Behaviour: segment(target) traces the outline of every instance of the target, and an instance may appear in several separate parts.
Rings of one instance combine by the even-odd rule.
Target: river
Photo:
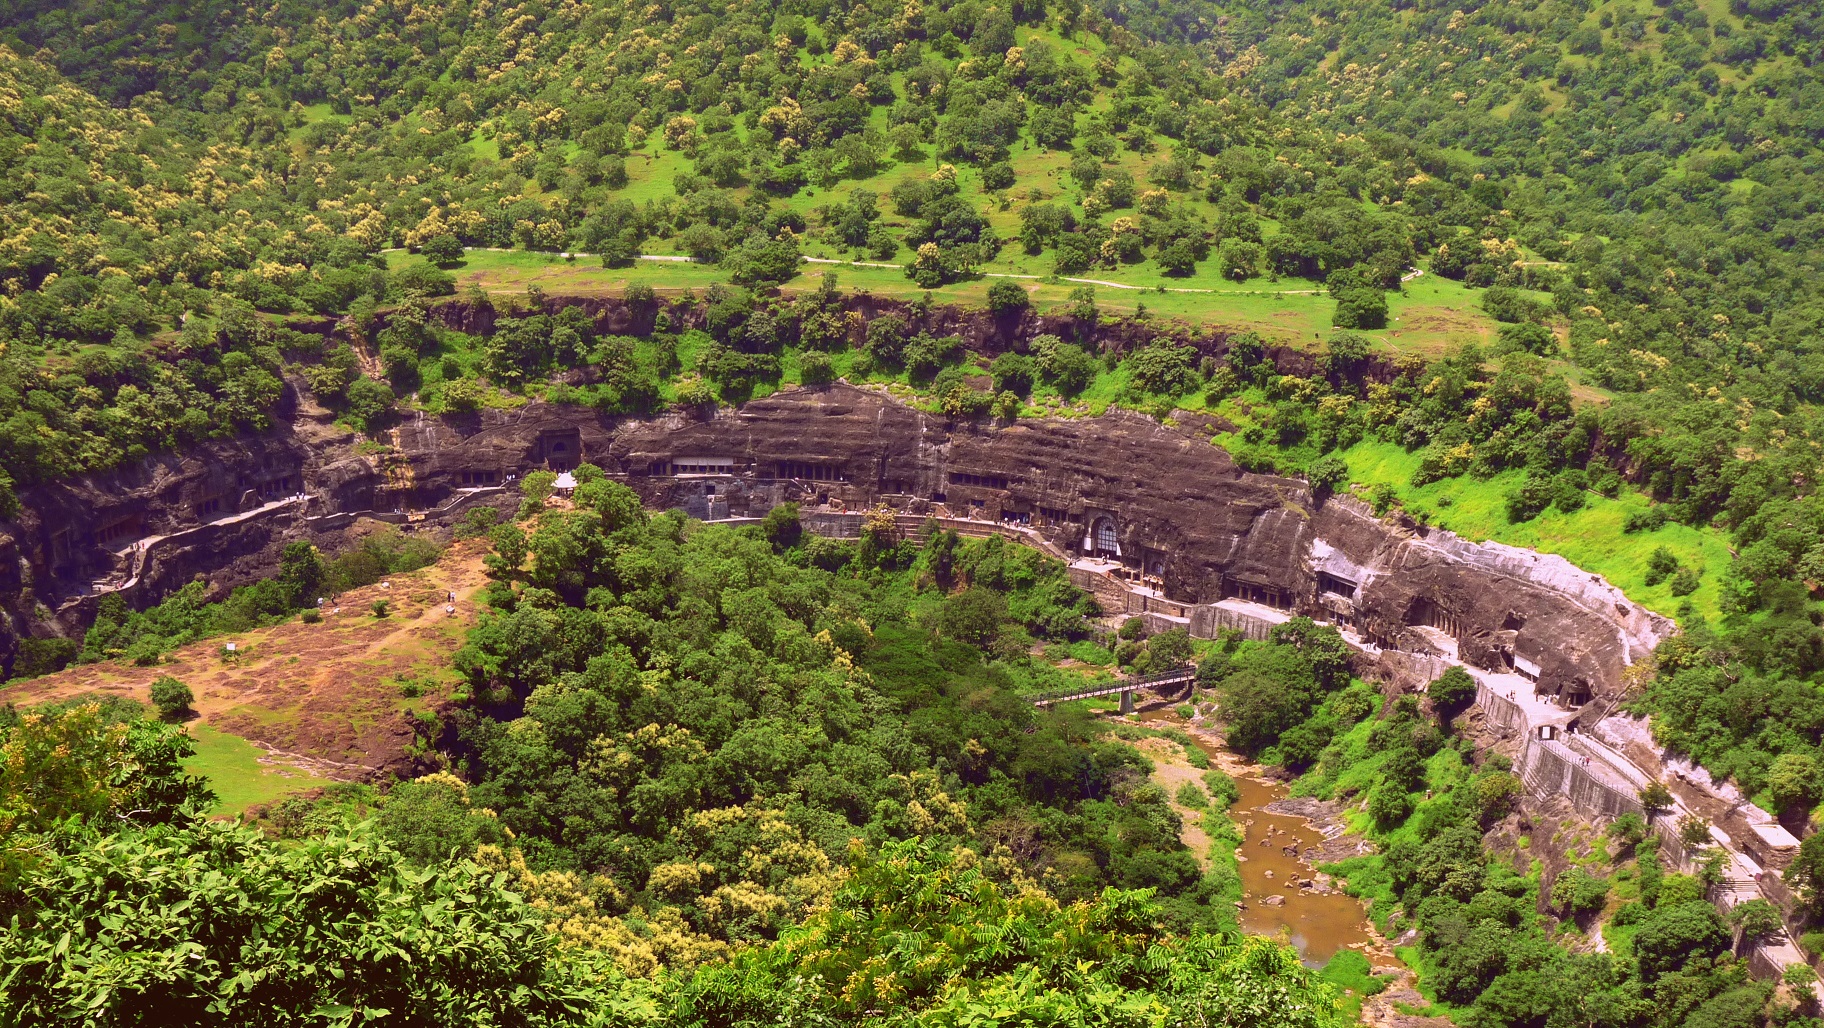
[[[1364,904],[1338,890],[1335,884],[1290,853],[1324,845],[1323,834],[1303,817],[1269,811],[1267,806],[1289,795],[1285,785],[1264,779],[1232,753],[1199,733],[1192,733],[1197,746],[1217,765],[1229,771],[1239,787],[1239,798],[1228,811],[1246,839],[1236,852],[1244,894],[1238,920],[1244,932],[1274,937],[1283,933],[1309,967],[1321,966],[1346,947],[1360,950],[1376,965],[1393,964],[1392,960],[1371,950],[1384,950],[1368,923]],[[1141,716],[1143,721],[1165,722],[1182,728],[1170,712],[1160,711]],[[1301,889],[1299,881],[1312,879],[1321,884]],[[1284,902],[1268,903],[1269,897],[1278,897]]]

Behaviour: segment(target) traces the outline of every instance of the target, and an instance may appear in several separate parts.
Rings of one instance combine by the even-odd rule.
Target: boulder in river
[[[1268,906],[1279,907],[1284,905],[1286,901],[1283,896],[1275,894],[1267,896],[1264,901]]]

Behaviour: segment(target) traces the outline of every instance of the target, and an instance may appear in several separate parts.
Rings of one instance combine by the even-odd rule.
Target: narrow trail
[[[1226,290],[1196,287],[1177,287],[1135,284],[1080,277],[1057,276],[1055,280],[1059,282],[1129,291],[1222,296],[1312,296],[1326,294],[1324,289],[1270,289]],[[825,266],[904,270],[905,265],[879,262],[849,261],[827,258],[802,256],[803,263]],[[674,263],[708,263],[687,255],[637,254],[635,260]],[[981,272],[980,277],[987,278],[1032,281],[1047,281],[1047,276],[1029,274]],[[547,254],[558,259],[599,258],[601,254],[581,251],[560,251]],[[529,252],[497,247],[464,247],[465,252],[518,253]],[[1402,276],[1401,282],[1414,281],[1425,273],[1416,269]],[[393,248],[382,252],[401,252],[402,248]]]

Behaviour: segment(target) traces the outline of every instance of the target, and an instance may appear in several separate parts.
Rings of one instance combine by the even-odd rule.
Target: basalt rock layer
[[[1620,689],[1622,669],[1671,631],[1668,621],[1633,605],[1607,583],[1557,558],[1494,544],[1472,544],[1451,535],[1377,517],[1350,498],[1317,499],[1302,480],[1243,472],[1192,415],[1172,427],[1126,411],[1074,420],[1024,420],[1008,425],[958,421],[907,406],[880,392],[841,385],[819,390],[793,389],[706,417],[617,418],[582,408],[533,403],[519,409],[410,421],[393,430],[387,447],[362,446],[308,409],[283,433],[143,466],[138,472],[41,487],[25,498],[28,514],[0,537],[0,569],[11,636],[74,633],[97,595],[130,583],[129,602],[142,606],[198,572],[227,587],[270,570],[286,540],[309,537],[327,548],[362,515],[431,530],[470,503],[509,503],[511,481],[533,469],[598,464],[657,508],[681,507],[703,518],[756,517],[785,501],[853,510],[878,506],[1030,527],[1066,556],[1091,558],[1153,591],[1167,609],[1236,598],[1338,621],[1372,644],[1433,652],[1492,669],[1518,669],[1573,704]],[[195,529],[251,511],[219,532]]]

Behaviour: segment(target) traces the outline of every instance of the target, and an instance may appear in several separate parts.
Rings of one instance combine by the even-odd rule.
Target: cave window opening
[[[219,513],[221,506],[221,499],[217,497],[209,497],[198,502],[196,506],[196,514],[200,516],[206,516]]]
[[[1038,506],[1037,511],[1038,515],[1047,522],[1054,523],[1065,523],[1068,519],[1068,511],[1061,509],[1043,506]]]
[[[833,482],[848,482],[848,476],[837,467],[809,462],[791,461],[780,461],[779,466],[779,477],[787,479]]]
[[[1119,543],[1117,526],[1113,518],[1106,516],[1100,516],[1093,521],[1088,537],[1085,542],[1085,548],[1098,557],[1105,559],[1119,559],[1122,555]]]
[[[947,477],[948,482],[953,485],[961,485],[978,488],[984,488],[1004,490],[1008,487],[1009,479],[1003,476],[989,475],[981,475],[959,472],[948,472]]]
[[[111,523],[96,531],[94,538],[98,545],[107,546],[127,537],[137,533],[139,526],[139,517],[133,516]]]
[[[1357,589],[1357,583],[1351,581],[1329,573],[1320,571],[1317,576],[1318,585],[1321,592],[1329,593],[1345,597],[1352,597]]]

